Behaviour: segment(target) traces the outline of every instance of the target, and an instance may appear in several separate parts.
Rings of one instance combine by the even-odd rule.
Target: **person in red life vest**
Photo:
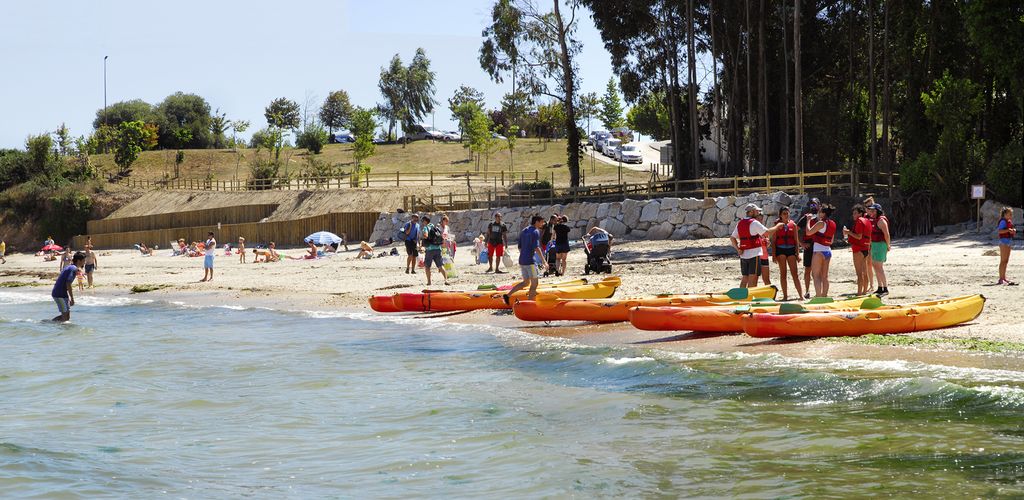
[[[769,237],[761,237],[761,255],[758,264],[758,274],[762,281],[764,286],[770,286],[770,254],[768,246],[772,243]],[[759,213],[756,218],[757,221],[764,224],[766,220],[764,214]],[[754,285],[756,286],[756,281]]]
[[[730,239],[740,258],[741,276],[740,288],[756,287],[757,283],[759,270],[758,269],[760,259],[762,255],[762,238],[770,237],[779,229],[780,224],[768,229],[754,218],[763,210],[752,202],[744,207],[746,217],[739,221],[732,233]]]
[[[1009,207],[1005,207],[1001,210],[1000,219],[997,228],[998,232],[1000,253],[999,276],[998,285],[1016,285],[1016,283],[1010,281],[1006,274],[1007,267],[1011,251],[1013,238],[1016,236],[1016,230],[1012,221],[1013,213],[1013,209]]]
[[[853,259],[858,285],[857,295],[865,295],[870,292],[870,286],[868,276],[871,236],[873,226],[871,221],[867,216],[867,210],[862,204],[856,204],[851,211],[855,227],[851,230],[844,226],[843,233],[850,244],[853,255]]]
[[[835,208],[828,204],[822,204],[818,210],[817,218],[813,222],[809,221],[805,233],[812,235],[813,243],[812,248],[813,252],[811,272],[814,284],[816,297],[827,297],[829,290],[829,266],[832,255],[831,247],[837,231],[836,222],[830,218]]]
[[[868,216],[872,219],[871,248],[870,264],[874,274],[877,278],[878,287],[874,294],[880,297],[888,294],[887,279],[884,267],[891,244],[891,238],[889,230],[889,222],[881,206],[875,202],[867,206]],[[869,198],[870,202],[874,200]]]
[[[809,203],[806,211],[800,216],[796,222],[798,233],[798,238],[803,249],[804,287],[805,293],[803,298],[810,299],[810,294],[811,272],[813,252],[813,242],[812,235],[806,232],[807,225],[816,221],[819,206],[821,204],[818,198],[812,198]]]
[[[803,296],[800,280],[797,268],[797,256],[800,249],[797,243],[797,225],[790,217],[789,207],[781,207],[779,213],[779,217],[776,223],[781,225],[780,229],[775,233],[773,242],[774,256],[780,270],[780,280],[783,293],[783,301],[789,301],[787,281],[787,266],[790,273],[799,298]]]

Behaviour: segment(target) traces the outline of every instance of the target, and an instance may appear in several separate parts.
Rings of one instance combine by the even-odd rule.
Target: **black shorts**
[[[796,247],[791,247],[787,248],[781,247],[776,247],[775,252],[775,257],[782,256],[796,256]]]
[[[417,245],[415,240],[405,240],[405,245],[406,251],[408,256],[414,257],[418,256],[418,250]]]
[[[562,245],[556,244],[555,249],[556,253],[563,253],[567,254],[570,250],[570,246],[568,244]]]
[[[425,268],[429,270],[432,264],[433,263],[438,270],[443,269],[443,262],[441,253],[441,249],[435,250],[425,250]]]
[[[759,263],[760,257],[753,257],[748,259],[740,259],[741,269],[741,276],[758,275],[760,271],[759,268]]]
[[[810,248],[805,248],[803,254],[803,265],[806,269],[812,267],[813,253]]]

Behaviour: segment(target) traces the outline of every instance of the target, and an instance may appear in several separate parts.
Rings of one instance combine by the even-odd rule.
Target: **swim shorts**
[[[776,257],[781,256],[796,256],[796,247],[776,247],[775,252]]]
[[[873,262],[886,262],[888,250],[887,244],[883,241],[884,242],[873,242],[871,245],[871,254]]]
[[[204,263],[204,268],[211,269],[214,267],[214,255],[211,249],[210,253],[205,254]]]
[[[94,272],[96,266],[93,264],[88,264],[86,265],[85,266],[85,273],[88,274]]]
[[[741,276],[755,275],[759,274],[758,266],[760,258],[758,257],[754,257],[747,259],[740,259]]]
[[[406,252],[408,256],[414,257],[418,256],[418,250],[417,245],[415,240],[405,240],[405,246]]]
[[[424,256],[425,265],[426,269],[430,269],[432,261],[438,270],[443,269],[443,262],[440,248],[436,250],[426,250]]]
[[[529,279],[535,279],[539,277],[538,267],[534,263],[529,265],[520,265],[521,274],[524,280]]]
[[[497,244],[487,243],[487,255],[490,257],[495,256],[501,258],[504,254],[504,244]]]
[[[69,298],[61,297],[52,297],[56,304],[58,308],[59,313],[65,314],[70,312],[70,307]]]

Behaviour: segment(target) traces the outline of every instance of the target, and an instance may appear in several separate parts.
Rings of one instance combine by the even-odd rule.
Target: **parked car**
[[[593,147],[595,147],[597,143],[598,137],[603,134],[607,136],[607,132],[602,130],[596,130],[589,133],[588,139],[588,144]]]
[[[350,143],[355,142],[355,137],[349,130],[345,130],[334,133],[333,138],[333,142],[338,143]]]
[[[507,140],[507,138],[505,136],[501,135],[496,132],[492,132],[492,133],[491,137],[498,140]]]
[[[602,152],[607,156],[614,158],[615,150],[622,144],[621,140],[615,138],[609,137],[605,142]]]
[[[411,130],[406,133],[406,139],[411,141],[420,140],[444,140],[444,132],[443,132],[432,127],[420,125],[414,125]]]
[[[603,151],[606,141],[611,138],[610,134],[604,132],[600,132],[595,135],[594,148],[597,151]]]
[[[626,142],[631,142],[634,140],[634,136],[633,131],[625,127],[618,127],[609,132],[611,135],[622,140]]]
[[[638,146],[635,144],[624,144],[617,148],[615,156],[617,160],[626,163],[643,163],[643,158]]]
[[[455,141],[461,141],[461,134],[456,131],[446,131],[442,133],[442,141],[446,142]]]

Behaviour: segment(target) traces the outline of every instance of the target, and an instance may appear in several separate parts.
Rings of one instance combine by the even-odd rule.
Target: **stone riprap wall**
[[[467,242],[481,234],[492,220],[495,212],[502,214],[503,222],[509,226],[509,243],[517,240],[519,231],[529,223],[530,217],[536,214],[546,218],[555,213],[566,215],[572,228],[569,239],[578,239],[595,225],[602,227],[618,238],[656,240],[728,237],[735,225],[744,215],[743,206],[752,202],[762,206],[770,224],[782,206],[787,206],[802,211],[809,199],[807,195],[791,196],[783,192],[770,194],[754,194],[738,197],[731,196],[705,199],[683,198],[666,198],[640,201],[628,199],[621,202],[595,203],[574,203],[560,205],[490,210],[472,210],[448,212],[452,232],[459,242]],[[375,226],[371,241],[378,243],[389,238],[394,238],[408,219],[408,214],[392,214],[382,213]],[[440,222],[440,214],[428,214],[434,222]]]

